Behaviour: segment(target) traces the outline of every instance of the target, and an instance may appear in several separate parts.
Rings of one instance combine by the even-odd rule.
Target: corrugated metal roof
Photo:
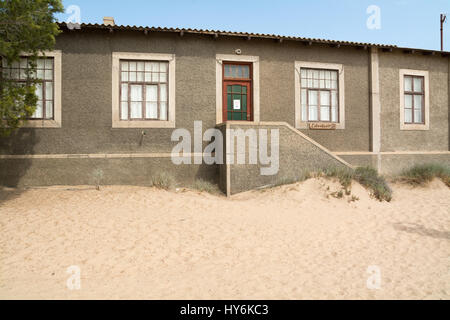
[[[269,34],[238,32],[215,30],[201,29],[179,28],[156,27],[121,25],[115,25],[113,26],[101,24],[84,23],[80,24],[80,29],[99,29],[108,30],[154,32],[162,32],[186,34],[197,34],[218,37],[224,36],[235,37],[261,39],[271,39],[281,41],[296,41],[311,44],[328,44],[334,46],[345,46],[368,47],[375,47],[390,51],[394,49],[399,49],[410,53],[417,52],[421,52],[425,54],[430,54],[441,53],[445,55],[450,54],[450,52],[444,52],[431,50],[411,48],[402,48],[395,45],[368,43],[330,40],[324,39],[298,37]],[[62,30],[67,30],[69,29],[66,23],[58,23],[58,24]],[[78,29],[72,29],[75,31]]]

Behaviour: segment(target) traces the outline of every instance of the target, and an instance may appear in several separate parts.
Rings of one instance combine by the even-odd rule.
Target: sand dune
[[[235,196],[229,199],[187,190],[168,192],[149,188],[124,186],[104,187],[99,191],[88,187],[58,187],[21,191],[3,189],[0,193],[0,298],[87,299],[391,299],[450,299],[450,190],[438,180],[423,189],[394,184],[394,200],[390,203],[381,203],[371,198],[364,188],[354,182],[353,193],[360,199],[354,202],[329,196],[340,187],[337,183],[321,179],[312,179],[302,183],[263,191],[255,191]],[[81,290],[69,290],[66,286],[67,268],[73,265],[79,266],[81,271]],[[379,289],[367,289],[368,266],[377,266],[381,272],[381,285]]]

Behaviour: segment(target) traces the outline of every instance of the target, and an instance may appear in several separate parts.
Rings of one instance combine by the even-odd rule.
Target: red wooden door
[[[252,93],[251,64],[245,63],[237,63],[231,62],[229,63],[224,63],[223,94],[223,121],[253,121],[252,98]]]

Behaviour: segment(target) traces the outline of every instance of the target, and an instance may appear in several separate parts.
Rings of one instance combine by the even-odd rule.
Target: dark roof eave
[[[146,27],[140,26],[118,25],[112,26],[101,24],[81,23],[80,28],[103,30],[133,31],[137,31],[179,33],[187,33],[204,35],[217,36],[242,37],[256,39],[272,39],[276,40],[305,42],[313,44],[323,44],[358,47],[371,47],[383,49],[390,51],[394,49],[401,50],[404,52],[419,52],[425,54],[434,55],[438,53],[446,56],[450,55],[450,52],[411,48],[398,47],[394,45],[355,42],[347,41],[341,41],[321,39],[297,37],[268,34],[237,32],[214,30],[193,29],[187,28]],[[69,30],[67,23],[57,23],[62,30]]]

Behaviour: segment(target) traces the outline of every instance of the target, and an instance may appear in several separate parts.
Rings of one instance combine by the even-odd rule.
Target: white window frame
[[[311,121],[303,121],[302,117],[301,106],[301,76],[300,76],[302,68],[334,70],[338,71],[338,91],[339,109],[338,107],[339,122],[331,122],[336,125],[336,129],[345,129],[345,79],[344,68],[342,64],[337,64],[317,62],[295,61],[295,127],[298,129],[308,129],[308,123],[321,123],[323,122]]]
[[[45,51],[38,54],[38,57],[48,57],[53,58],[54,62],[53,66],[54,70],[53,88],[54,92],[53,108],[53,119],[38,119],[40,120],[31,119],[24,121],[21,126],[23,128],[62,128],[62,107],[61,103],[62,83],[62,50],[54,50],[52,51]],[[24,54],[21,56],[29,56],[28,54]]]
[[[176,106],[175,95],[175,74],[176,59],[174,54],[150,53],[115,52],[113,52],[112,55],[112,128],[175,128],[176,124],[175,117]],[[168,87],[169,92],[168,101],[168,120],[143,120],[139,121],[124,120],[120,120],[120,60],[131,60],[154,61],[166,61],[169,63],[168,78],[169,76]]]
[[[224,122],[234,122],[227,120],[223,119],[223,67],[223,62],[247,62],[252,63],[252,68],[253,72],[252,77],[252,99],[253,117],[253,121],[246,121],[244,120],[235,122],[255,123],[255,124],[260,122],[260,91],[259,68],[259,56],[234,55],[230,54],[217,54],[216,57],[216,124],[220,124]]]
[[[412,131],[417,130],[417,131],[430,129],[430,105],[429,82],[429,71],[423,70],[401,69],[399,71],[400,101],[400,130],[410,130]],[[405,123],[404,118],[404,106],[405,102],[404,95],[404,75],[417,76],[422,76],[424,79],[424,96],[425,94],[424,101],[425,104],[424,109],[424,115],[425,119],[424,124],[414,123],[409,124]]]

